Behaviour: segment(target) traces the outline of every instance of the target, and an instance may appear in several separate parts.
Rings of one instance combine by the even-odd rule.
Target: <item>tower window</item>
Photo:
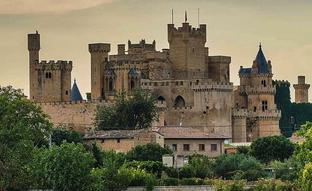
[[[262,80],[261,83],[262,86],[265,87],[266,87],[266,80]]]
[[[65,94],[68,95],[68,90],[66,90]]]
[[[268,110],[268,105],[267,101],[262,101],[262,111]]]
[[[52,77],[52,73],[50,72],[46,72],[46,77],[47,79],[51,79]]]

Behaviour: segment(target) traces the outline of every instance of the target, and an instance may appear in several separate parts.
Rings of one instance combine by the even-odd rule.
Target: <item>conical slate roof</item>
[[[262,50],[261,43],[259,46],[259,50],[256,57],[255,61],[257,65],[258,71],[259,74],[268,73],[270,72],[269,69],[267,61]]]
[[[83,99],[80,92],[78,87],[76,83],[76,80],[74,80],[74,81],[71,92],[71,101],[82,101]]]

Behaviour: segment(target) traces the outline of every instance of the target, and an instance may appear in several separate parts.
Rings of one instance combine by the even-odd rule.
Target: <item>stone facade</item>
[[[155,122],[153,126],[188,126],[229,138],[236,142],[250,141],[260,136],[274,135],[279,134],[278,123],[281,114],[276,108],[274,101],[275,89],[272,85],[272,74],[270,61],[266,61],[264,56],[255,61],[252,68],[241,68],[240,75],[240,86],[233,92],[233,85],[230,81],[229,65],[232,57],[224,56],[209,56],[209,49],[206,45],[207,37],[206,25],[202,24],[197,28],[192,26],[185,21],[182,26],[176,27],[172,24],[167,25],[169,49],[156,50],[156,42],[148,43],[143,40],[136,44],[129,41],[127,51],[125,44],[118,44],[117,55],[110,55],[111,48],[109,43],[97,43],[89,44],[89,49],[91,60],[91,97],[89,101],[70,101],[72,91],[70,91],[72,62],[61,61],[53,62],[39,61],[40,37],[38,33],[28,35],[28,41],[30,72],[30,99],[40,104],[44,112],[50,116],[52,122],[56,124],[65,124],[79,131],[88,132],[92,130],[94,114],[97,106],[101,104],[112,104],[114,95],[118,92],[124,91],[130,95],[132,90],[138,88],[148,90],[157,98],[160,115],[159,121]],[[264,67],[258,67],[262,62],[266,63]],[[75,95],[79,95],[78,87],[75,87],[76,91]]]
[[[100,131],[90,134],[86,134],[84,137],[84,142],[88,144],[96,143],[102,150],[107,150],[105,151],[113,150],[117,152],[120,152],[125,153],[129,151],[133,148],[139,145],[143,145],[149,143],[156,143],[163,147],[164,147],[164,136],[158,132],[150,129],[143,129],[139,130],[118,130],[104,131]]]
[[[233,142],[242,142],[246,141],[250,142],[259,137],[276,135],[280,135],[279,122],[281,115],[280,109],[278,110],[274,101],[274,96],[276,92],[275,88],[272,84],[272,67],[270,59],[267,61],[262,51],[261,44],[258,53],[253,63],[252,68],[245,68],[241,67],[239,72],[240,82],[240,86],[235,88],[234,95],[233,123]]]
[[[64,61],[60,60],[56,61],[50,60],[52,61],[39,60],[40,40],[40,34],[37,32],[33,34],[28,34],[28,39],[29,61],[29,75],[30,83],[29,81],[30,90],[30,94],[29,98],[37,102],[57,102],[70,101],[71,95],[71,81],[72,61]]]
[[[305,81],[305,76],[298,76],[298,83],[293,85],[293,86],[295,90],[295,103],[309,103],[309,98],[308,93],[310,86],[310,84],[306,84]]]

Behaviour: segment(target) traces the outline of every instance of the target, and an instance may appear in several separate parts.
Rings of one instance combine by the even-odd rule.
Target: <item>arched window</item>
[[[174,102],[174,107],[176,107],[180,108],[185,107],[185,101],[182,96],[177,96]]]
[[[157,99],[159,103],[163,104],[164,102],[165,104],[165,98],[163,96],[159,96]]]

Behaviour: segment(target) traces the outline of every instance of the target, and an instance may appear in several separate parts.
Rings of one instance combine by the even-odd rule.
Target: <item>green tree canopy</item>
[[[51,140],[53,144],[60,145],[65,141],[69,143],[82,143],[82,134],[79,133],[75,131],[64,129],[66,128],[60,127],[52,130]]]
[[[266,163],[274,160],[278,160],[282,161],[289,158],[293,153],[295,148],[295,145],[289,141],[286,137],[282,136],[267,136],[269,137],[264,137],[256,139],[251,145],[251,149],[250,153],[256,158],[261,161]]]
[[[159,144],[155,144],[149,143],[150,144],[140,145],[139,145],[134,148],[127,153],[127,158],[128,160],[147,161],[162,161],[162,156],[166,154],[172,154],[172,152],[170,149],[161,147]]]
[[[222,155],[216,158],[215,165],[214,169],[217,176],[222,177],[228,179],[233,179],[238,177],[242,179],[252,180],[256,180],[259,178],[264,177],[264,173],[263,168],[260,162],[253,157],[247,155],[241,154],[235,154],[233,155]]]
[[[124,92],[115,95],[115,104],[112,106],[99,106],[96,113],[95,118],[95,124],[98,129],[106,130],[121,129],[139,129],[146,128],[150,127],[153,121],[158,119],[158,115],[156,105],[156,100],[149,92],[142,90],[133,90],[131,95],[127,97]]]
[[[49,133],[52,126],[47,119],[46,115],[42,113],[41,109],[30,101],[26,99],[21,90],[17,90],[10,87],[0,87],[0,190],[6,190],[10,189],[19,190],[24,190],[29,187],[30,177],[26,166],[31,162],[33,150],[36,147],[47,145]]]
[[[86,151],[82,144],[64,143],[59,146],[54,145],[49,149],[39,149],[36,153],[30,167],[32,174],[33,178],[33,182],[34,188],[39,189],[52,189],[56,191],[81,191],[90,190],[89,186],[92,181],[90,174],[94,162],[95,162],[90,153]]]

